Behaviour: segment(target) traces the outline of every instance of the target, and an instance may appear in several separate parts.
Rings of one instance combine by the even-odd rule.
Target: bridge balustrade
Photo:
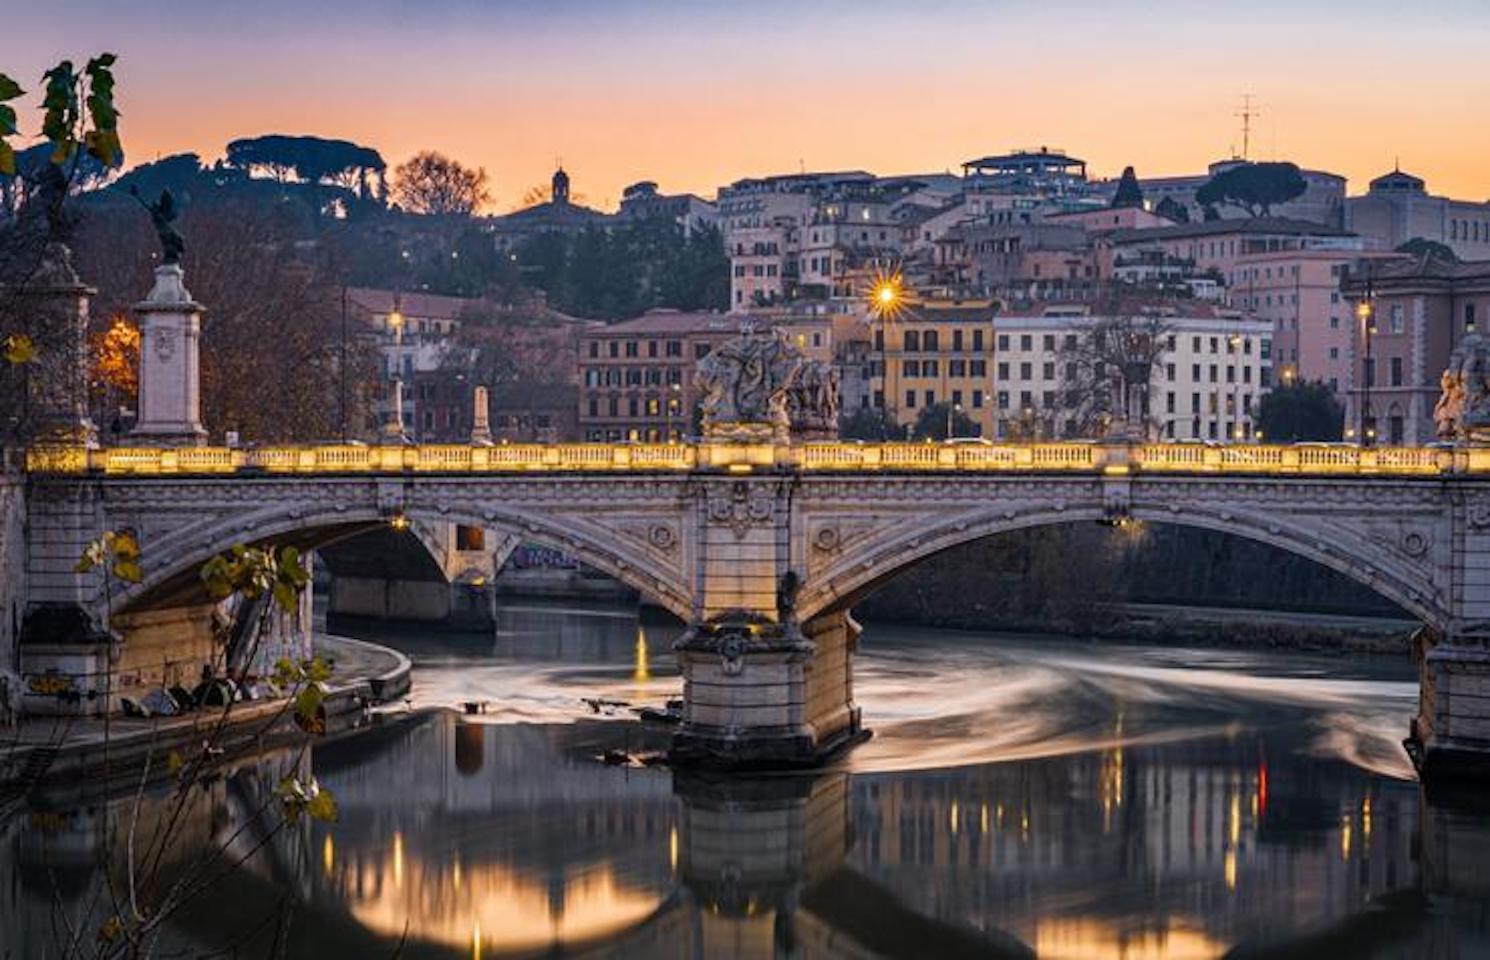
[[[180,475],[221,475],[244,471],[274,473],[496,473],[507,472],[748,470],[788,467],[804,471],[1100,472],[1104,470],[1175,473],[1433,476],[1449,473],[1490,473],[1490,449],[1458,447],[1358,447],[1343,445],[1188,444],[1152,443],[1131,445],[1076,441],[1023,444],[864,443],[827,441],[792,445],[670,444],[501,444],[493,446],[443,445],[335,445],[277,446],[242,449],[214,447],[127,447],[96,449],[50,446],[27,450],[26,468],[35,474]]]

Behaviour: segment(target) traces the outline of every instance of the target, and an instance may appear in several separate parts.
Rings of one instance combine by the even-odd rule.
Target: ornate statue
[[[1433,412],[1440,438],[1476,443],[1490,443],[1490,345],[1478,333],[1469,333],[1451,353],[1448,366],[1441,378],[1441,396]]]
[[[801,355],[779,331],[761,331],[747,324],[737,339],[725,343],[699,362],[694,382],[702,396],[702,423],[705,436],[717,440],[752,442],[785,441],[788,434],[787,390],[793,372],[802,361]]]
[[[174,198],[169,189],[163,189],[158,200],[153,203],[143,200],[139,195],[138,190],[132,187],[130,193],[150,214],[162,248],[162,263],[168,265],[178,264],[185,248],[184,239],[174,225],[178,212]]]
[[[838,368],[832,364],[820,361],[802,360],[789,377],[787,394],[788,412],[793,436],[809,439],[829,439],[837,437],[840,385]]]
[[[1442,371],[1441,380],[1441,394],[1434,408],[1433,415],[1437,437],[1443,441],[1452,441],[1456,438],[1463,412],[1464,395],[1457,371],[1451,368]]]

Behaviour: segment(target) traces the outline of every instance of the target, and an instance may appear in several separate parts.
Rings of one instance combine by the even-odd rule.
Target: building
[[[1345,227],[1346,180],[1343,176],[1325,171],[1300,169],[1306,189],[1299,197],[1278,206],[1272,211],[1275,216],[1306,221],[1336,228]],[[1206,173],[1165,177],[1140,178],[1139,183],[1147,210],[1157,211],[1161,203],[1168,200],[1184,209],[1192,222],[1203,222],[1207,212],[1195,199],[1196,192],[1217,175],[1250,162],[1241,158],[1232,158],[1210,164]],[[1224,219],[1246,219],[1251,214],[1242,209],[1223,205],[1214,208],[1214,214]],[[1093,185],[1093,194],[1108,200],[1117,188],[1118,180],[1112,178]]]
[[[1367,262],[1345,279],[1342,289],[1352,316],[1351,350],[1345,393],[1347,439],[1390,444],[1421,444],[1437,439],[1432,414],[1440,393],[1440,378],[1452,351],[1469,332],[1485,333],[1490,310],[1490,261],[1455,262],[1427,256]]]
[[[1456,200],[1429,195],[1423,179],[1396,169],[1371,181],[1368,192],[1364,196],[1348,198],[1345,206],[1346,226],[1357,233],[1376,240],[1387,249],[1395,249],[1411,240],[1420,239],[1444,244],[1463,260],[1490,259],[1490,202]]]
[[[673,195],[660,194],[654,181],[642,181],[625,187],[616,220],[635,222],[671,221],[680,227],[685,237],[699,230],[717,226],[718,210],[715,204],[689,193]]]
[[[582,336],[579,361],[578,431],[586,441],[648,441],[680,440],[697,432],[696,413],[699,397],[693,383],[696,363],[721,343],[738,336],[743,315],[653,310],[634,320],[589,328]]]
[[[1211,275],[1222,281],[1233,273],[1237,258],[1256,254],[1317,249],[1355,252],[1374,246],[1363,239],[1340,229],[1309,221],[1278,217],[1248,219],[1226,219],[1151,228],[1123,229],[1103,233],[1095,238],[1099,267],[1104,278],[1114,276],[1118,268],[1135,259],[1156,256],[1168,263],[1186,266],[1192,275]]]
[[[928,302],[895,315],[869,322],[869,394],[859,400],[884,411],[908,434],[925,409],[939,404],[953,404],[978,425],[983,436],[991,435],[994,419],[991,401],[993,385],[990,375],[995,309],[992,301]],[[853,352],[852,338],[845,341],[845,350]],[[853,380],[851,364],[843,380]],[[844,411],[853,409],[846,402]]]
[[[1155,317],[1156,328],[1167,341],[1158,349],[1147,396],[1148,419],[1159,437],[1176,440],[1247,440],[1255,438],[1254,416],[1258,399],[1271,385],[1271,323],[1204,305],[1194,305],[1187,310],[1167,309]],[[999,316],[992,322],[995,330],[991,435],[999,439],[1029,436],[1078,436],[1083,432],[1072,407],[1086,399],[1065,394],[1080,378],[1073,359],[1096,328],[1115,319],[1068,308],[1051,308],[1037,315]]]
[[[1226,280],[1228,303],[1274,325],[1273,362],[1278,383],[1287,384],[1302,380],[1326,383],[1343,403],[1344,385],[1348,379],[1352,337],[1352,311],[1341,290],[1341,281],[1367,260],[1402,258],[1392,253],[1323,249],[1262,251],[1238,256]]]
[[[448,343],[460,328],[465,314],[479,304],[478,300],[417,292],[373,288],[351,287],[345,289],[346,306],[361,328],[375,335],[383,361],[385,384],[377,412],[382,423],[392,417],[392,392],[396,387],[402,391],[402,427],[410,437],[419,437],[428,419],[430,432],[447,418],[447,411],[425,411],[424,405],[432,403],[445,409],[456,400],[447,388],[436,386],[446,361]]]
[[[571,201],[570,178],[562,166],[551,176],[550,199],[507,215],[490,218],[485,225],[499,251],[506,251],[533,237],[548,233],[575,234],[591,228],[608,226],[614,217]]]

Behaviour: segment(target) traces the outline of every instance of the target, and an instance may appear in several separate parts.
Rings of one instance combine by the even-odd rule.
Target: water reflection
[[[859,689],[867,713],[884,717],[890,748],[821,775],[718,779],[596,764],[604,748],[642,740],[636,725],[618,720],[574,719],[577,698],[611,682],[625,688],[662,681],[654,628],[612,617],[596,624],[585,665],[540,660],[533,640],[464,653],[455,639],[429,640],[420,665],[428,689],[451,689],[480,671],[521,691],[517,666],[528,666],[527,697],[570,705],[563,723],[508,723],[444,713],[400,718],[354,737],[320,744],[307,762],[339,798],[341,822],[286,833],[225,878],[169,931],[171,949],[223,949],[243,938],[242,956],[266,956],[271,941],[253,929],[290,897],[289,956],[389,957],[405,937],[402,957],[652,956],[659,957],[968,957],[1155,958],[1296,956],[1463,957],[1490,950],[1490,817],[1484,798],[1422,798],[1417,784],[1380,775],[1318,745],[1344,715],[1370,740],[1389,736],[1371,718],[1389,713],[1403,681],[1394,676],[1321,676],[1292,659],[1262,657],[1184,667],[1188,654],[1050,646],[970,651],[957,636],[883,637]],[[95,888],[104,824],[123,824],[130,806],[46,794],[0,827],[0,953],[54,957],[54,898],[76,917]],[[196,798],[184,845],[204,846],[234,835],[289,761],[280,754],[247,762]],[[1012,742],[995,721],[1018,712],[1062,741],[1050,754],[983,764],[975,758]],[[940,756],[957,728],[974,757],[939,769],[895,768],[888,758],[913,754],[920,725],[929,751]],[[1261,680],[1236,683],[1213,675],[1246,669]],[[943,684],[954,693],[939,714],[934,705]],[[992,680],[1014,677],[1012,692]]]

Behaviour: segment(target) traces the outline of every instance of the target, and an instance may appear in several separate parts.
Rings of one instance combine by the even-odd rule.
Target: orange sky
[[[590,204],[613,208],[624,185],[643,178],[708,196],[734,178],[807,169],[859,168],[883,174],[954,169],[965,158],[1047,143],[1089,160],[1093,175],[1112,175],[1131,162],[1142,176],[1193,172],[1241,147],[1237,108],[1245,91],[1261,105],[1250,154],[1343,173],[1356,193],[1398,158],[1436,193],[1490,200],[1490,68],[1490,7],[1481,0],[1421,0],[1410,9],[1384,0],[1205,2],[1198,0],[1068,0],[1057,9],[1031,0],[948,1],[925,4],[830,0],[811,5],[769,0],[739,6],[640,0],[510,0],[494,5],[468,0],[324,0],[316,6],[261,0],[246,14],[236,4],[59,0],[17,12],[0,38],[0,68],[29,86],[50,61],[107,48],[118,53],[125,147],[132,163],[187,149],[214,158],[228,139],[270,131],[342,137],[376,147],[393,164],[421,148],[435,148],[489,170],[498,211],[511,208],[527,188],[545,181],[559,157]]]

